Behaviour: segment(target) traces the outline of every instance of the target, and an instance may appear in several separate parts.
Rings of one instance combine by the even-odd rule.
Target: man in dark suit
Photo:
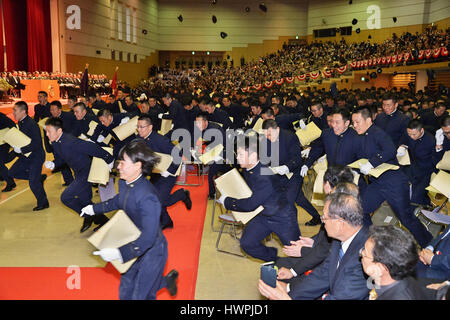
[[[61,119],[63,123],[63,131],[67,133],[72,133],[73,128],[76,118],[72,112],[68,112],[62,111],[62,104],[57,100],[50,102],[50,112],[52,117]],[[64,182],[63,186],[68,186],[74,179],[72,173],[70,169],[66,164],[61,167],[61,173],[63,177]],[[53,149],[50,144],[47,135],[44,136],[44,143],[48,153],[53,152]]]
[[[257,138],[245,137],[242,145],[238,139],[237,154],[237,160],[243,171],[243,177],[251,190],[252,194],[249,198],[237,199],[222,195],[217,201],[224,206],[224,209],[243,212],[251,212],[262,206],[263,210],[247,223],[240,241],[241,248],[248,254],[258,259],[265,261],[275,261],[277,257],[277,249],[265,246],[262,241],[273,232],[277,235],[281,242],[286,245],[299,238],[300,232],[297,221],[297,211],[294,205],[288,202],[285,194],[274,180],[274,175],[268,175],[271,169],[264,165],[259,160],[258,155]]]
[[[106,151],[96,144],[79,139],[67,133],[63,132],[62,128],[63,124],[61,120],[57,118],[49,118],[46,122],[46,133],[53,146],[55,157],[55,161],[45,161],[45,167],[52,170],[66,163],[75,172],[75,180],[65,189],[61,195],[61,202],[68,207],[81,215],[81,209],[92,203],[92,187],[88,179],[92,157],[102,158],[112,169],[114,162],[114,158]],[[103,215],[96,217],[89,216],[85,217],[80,232],[84,232],[94,223],[101,226],[109,220]]]
[[[444,280],[450,279],[450,224],[443,232],[430,242],[428,246],[419,253],[420,262],[418,262],[416,269],[416,274],[417,278],[435,279]]]
[[[289,131],[280,129],[275,120],[268,119],[264,121],[262,126],[266,139],[264,139],[267,152],[267,159],[263,159],[263,163],[276,168],[276,177],[279,182],[280,186],[286,193],[288,202],[292,204],[296,203],[309,213],[313,217],[312,221],[316,224],[320,224],[320,217],[317,211],[304,195],[302,189],[303,178],[300,174],[301,166],[303,162],[300,156],[301,152],[301,148],[300,143],[296,135]],[[292,177],[288,178],[289,173],[292,173]],[[315,225],[310,223],[306,225]]]
[[[125,104],[123,107],[125,112],[129,113],[140,114],[141,112],[139,108],[134,101],[132,96],[130,95],[129,95],[125,97]]]
[[[445,103],[442,101],[436,104],[433,109],[426,109],[426,111],[420,113],[420,119],[424,125],[424,129],[432,134],[435,134],[436,132],[440,127],[441,123],[443,119],[446,115],[445,110],[446,112],[446,107]]]
[[[364,211],[364,224],[369,227],[372,223],[370,215],[386,200],[399,220],[414,236],[418,243],[423,247],[428,244],[432,237],[425,227],[414,214],[414,209],[410,203],[408,179],[406,175],[400,170],[388,170],[382,174],[377,178],[369,175],[370,170],[378,166],[383,163],[398,165],[396,157],[396,148],[387,133],[375,125],[373,125],[371,111],[366,107],[361,107],[356,109],[352,116],[353,124],[356,131],[359,135],[359,142],[357,146],[358,159],[368,159],[369,161],[364,164],[360,163],[360,172],[365,175],[369,176],[369,184],[362,197],[362,204]]]
[[[310,111],[311,111],[311,115],[308,119],[308,123],[313,122],[319,129],[324,130],[330,126],[328,126],[327,117],[328,111],[324,109],[322,103],[318,100],[316,99],[311,102]]]
[[[400,146],[397,150],[397,157],[402,156],[409,152],[411,164],[406,170],[409,176],[409,179],[412,185],[412,189],[411,202],[415,204],[426,205],[430,205],[430,198],[428,197],[428,193],[425,189],[429,184],[431,175],[435,169],[432,159],[435,146],[435,139],[430,133],[424,130],[424,127],[421,121],[417,119],[412,119],[407,126],[407,135],[404,135],[400,140]]]
[[[94,135],[95,129],[92,130],[91,127],[94,126],[96,127],[99,123],[98,119],[93,113],[89,113],[86,106],[83,102],[79,102],[74,105],[73,110],[76,119],[73,126],[72,135],[75,137],[80,137],[82,134],[93,141],[93,142],[97,140],[100,133],[97,130],[97,136]]]
[[[398,147],[400,139],[406,132],[406,128],[409,118],[402,113],[398,109],[398,104],[397,99],[394,94],[388,93],[382,97],[383,103],[383,113],[379,114],[375,119],[374,124],[380,128],[387,133],[396,147]]]
[[[322,217],[328,236],[334,238],[328,257],[309,275],[291,287],[278,281],[275,289],[260,280],[258,286],[260,293],[270,299],[279,300],[311,300],[315,299],[332,300],[358,300],[367,299],[369,291],[366,278],[362,270],[359,253],[367,239],[367,229],[363,227],[363,211],[358,198],[346,193],[334,193],[327,196],[324,206],[324,213]]]
[[[43,185],[46,176],[41,174],[42,172],[42,166],[45,160],[45,153],[42,142],[41,130],[35,121],[28,116],[28,105],[23,101],[18,101],[13,108],[13,113],[14,117],[18,122],[19,130],[21,131],[31,139],[31,143],[21,148],[14,147],[14,151],[19,155],[19,159],[15,162],[9,170],[8,175],[11,178],[29,180],[29,184],[30,188],[37,200],[37,205],[32,211],[37,211],[49,208],[49,203]]]
[[[7,143],[0,144],[0,177],[6,181],[6,185],[2,192],[8,192],[14,189],[16,185],[13,178],[8,176],[8,169],[5,164],[13,160],[14,154],[12,151],[10,154],[10,147]],[[8,117],[3,113],[0,112],[0,130],[2,130],[10,128],[15,127],[15,123]]]
[[[170,93],[167,93],[162,99],[165,106],[165,110],[169,113],[160,114],[159,117],[161,119],[172,119],[173,128],[166,135],[170,139],[172,136],[172,132],[178,129],[182,129],[189,130],[189,125],[188,120],[185,115],[185,111],[184,108],[179,101],[175,100]]]
[[[173,160],[169,167],[166,171],[159,174],[153,174],[151,180],[158,192],[162,207],[160,220],[162,229],[169,228],[173,228],[173,222],[167,211],[167,207],[171,206],[180,201],[184,203],[187,209],[191,211],[192,203],[189,191],[184,189],[179,189],[172,193],[172,189],[174,188],[177,178],[177,171],[181,163],[181,154],[182,150],[172,144],[168,137],[159,134],[153,130],[153,124],[149,114],[143,114],[139,117],[137,126],[138,134],[138,138],[144,140],[149,148],[155,152],[171,155]]]
[[[37,123],[40,120],[51,116],[50,111],[50,105],[48,101],[48,96],[47,92],[43,91],[39,91],[38,94],[38,99],[39,103],[34,106],[34,119]]]
[[[228,96],[224,96],[222,99],[222,108],[228,113],[229,117],[233,118],[232,128],[234,129],[243,128],[244,126],[244,121],[246,118],[249,111],[249,109],[237,103],[232,103],[231,98]]]
[[[209,121],[218,123],[222,128],[225,131],[230,128],[232,127],[233,123],[229,117],[228,113],[220,108],[216,108],[213,101],[212,100],[203,98],[200,103],[204,104],[206,106],[206,110],[209,114]]]
[[[306,237],[302,237],[297,241],[292,241],[291,245],[283,247],[283,252],[289,256],[280,258],[275,262],[279,269],[277,278],[288,283],[294,283],[303,280],[303,274],[309,270],[313,269],[325,260],[329,254],[330,246],[332,239],[327,234],[323,224],[318,233],[311,238]],[[345,192],[354,195],[356,198],[359,194],[358,188],[353,182],[354,177],[350,167],[339,166],[329,166],[324,175],[323,181],[325,194],[329,194],[333,192]]]
[[[414,268],[418,260],[418,256],[415,242],[410,233],[398,227],[389,225],[385,226],[371,226],[369,232],[369,237],[360,252],[361,259],[361,263],[366,274],[371,277],[373,287],[369,296],[369,300],[427,300],[428,298],[424,288],[421,287],[412,276],[414,272]]]

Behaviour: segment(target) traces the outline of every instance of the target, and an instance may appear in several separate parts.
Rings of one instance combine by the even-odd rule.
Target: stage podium
[[[21,90],[21,99],[25,101],[37,101],[38,92],[43,91],[47,92],[49,101],[58,100],[60,99],[60,88],[57,80],[44,80],[35,79],[31,80],[21,80],[21,83],[26,86],[24,90]]]

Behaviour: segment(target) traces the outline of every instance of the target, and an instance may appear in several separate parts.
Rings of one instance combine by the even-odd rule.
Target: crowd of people
[[[130,211],[143,235],[160,242],[163,256],[165,243],[158,231],[176,226],[167,212],[168,207],[181,200],[189,211],[193,205],[188,190],[180,189],[173,193],[182,158],[199,161],[201,155],[221,144],[225,147],[208,165],[209,199],[214,199],[228,210],[250,212],[262,205],[263,210],[246,225],[240,241],[242,250],[251,256],[264,261],[276,261],[280,264],[279,282],[295,278],[291,289],[282,283],[273,290],[260,282],[260,292],[270,298],[317,299],[366,299],[369,295],[364,273],[374,277],[382,287],[409,278],[403,285],[416,287],[418,295],[390,296],[406,299],[429,297],[430,293],[410,279],[418,270],[412,262],[401,276],[394,275],[390,264],[386,275],[376,278],[370,268],[360,262],[359,250],[364,247],[364,256],[373,257],[386,247],[386,242],[422,248],[419,253],[408,249],[413,262],[420,256],[422,278],[443,282],[450,276],[448,241],[436,241],[414,214],[415,207],[428,208],[431,204],[426,189],[437,164],[449,149],[450,117],[448,113],[448,90],[442,86],[438,92],[372,88],[365,90],[330,91],[310,89],[303,92],[286,89],[281,92],[275,89],[254,93],[236,92],[232,94],[202,91],[190,92],[171,90],[161,96],[142,94],[135,100],[128,88],[119,88],[118,97],[110,96],[107,103],[100,99],[81,100],[75,96],[70,97],[67,112],[58,100],[49,102],[44,92],[40,93],[39,104],[34,106],[34,120],[28,116],[28,105],[22,101],[15,104],[13,114],[21,131],[31,138],[31,144],[21,148],[2,145],[1,174],[6,183],[3,193],[15,189],[15,179],[27,179],[38,202],[33,210],[40,211],[49,207],[44,184],[43,166],[63,175],[66,187],[61,196],[61,202],[84,218],[80,232],[84,232],[96,223],[96,231],[109,220],[102,213],[120,208]],[[123,298],[155,298],[155,291],[167,286],[174,292],[176,271],[163,278],[161,268],[165,259],[158,262],[157,276],[148,274],[151,255],[145,255],[140,241],[118,249],[107,248],[96,253],[107,261],[142,257],[141,267],[136,266],[130,279],[139,274],[153,287],[142,287],[123,277]],[[126,181],[114,199],[101,204],[92,204],[92,184],[88,181],[89,163],[92,157],[104,159],[112,169],[116,161],[119,178]],[[328,169],[325,175],[324,191],[331,194],[326,200],[322,216],[303,192],[304,178],[316,162],[322,162],[326,156]],[[236,199],[216,194],[214,178],[233,169],[238,168],[252,191],[251,198]],[[316,240],[322,243],[310,257],[315,262],[295,270],[296,260],[281,261],[277,249],[265,246],[263,240],[274,232],[285,247],[285,253],[313,246]],[[405,229],[372,227],[371,216],[385,200]],[[349,276],[326,278],[332,265],[336,266],[340,242],[352,242],[342,261],[356,270]],[[129,192],[129,185],[142,185],[144,191],[154,196],[145,210],[123,202]],[[306,226],[323,225],[315,240],[301,237],[297,206],[302,207],[311,217]],[[377,178],[370,175],[370,170],[384,163],[398,165],[397,157],[407,152],[411,157],[411,165],[387,171]],[[147,150],[172,155],[172,162],[166,172],[150,173],[158,161],[158,157],[150,152],[148,168],[142,155]],[[343,173],[336,169],[350,170],[347,166],[360,159],[368,159],[352,172],[347,190],[331,195]],[[312,122],[322,131],[320,137],[303,146],[296,134],[307,127]],[[114,129],[137,117],[136,133],[121,139]],[[158,227],[149,229],[138,220],[139,213],[159,222]],[[14,122],[2,115],[2,128],[15,126]],[[375,263],[388,265],[390,257],[383,257]],[[168,120],[171,125],[166,133],[159,131]],[[54,155],[54,161],[45,161],[45,151]],[[37,122],[47,118],[43,132]],[[113,148],[112,155],[102,150],[106,145]],[[17,161],[8,170],[5,165],[17,157]],[[398,241],[385,240],[387,236],[398,237]],[[311,275],[304,277],[305,269],[313,270]],[[236,143],[238,136],[244,137],[243,144]],[[265,170],[269,167],[273,168],[271,176]],[[446,240],[448,231],[439,236]],[[144,177],[152,174],[151,183]],[[356,170],[359,178],[353,178]]]
[[[436,91],[426,90],[371,88],[364,90],[338,90],[334,84],[329,90],[312,88],[301,91],[285,86],[246,91],[240,89],[253,84],[328,67],[337,67],[351,60],[405,51],[448,46],[449,34],[430,27],[422,34],[402,34],[379,44],[367,42],[353,44],[328,42],[286,46],[278,52],[236,68],[216,67],[184,70],[166,70],[132,88],[121,86],[115,96],[105,76],[90,76],[91,93],[80,97],[81,74],[41,73],[2,73],[4,80],[20,91],[20,79],[56,79],[64,89],[62,95],[68,99],[67,111],[59,100],[49,101],[46,91],[39,92],[33,119],[28,115],[29,107],[25,101],[16,102],[12,111],[19,130],[32,140],[27,146],[0,145],[0,176],[7,183],[1,192],[10,192],[16,188],[15,179],[27,179],[37,202],[34,212],[50,208],[44,185],[46,177],[42,172],[43,167],[62,174],[64,181],[60,202],[83,218],[81,233],[96,225],[95,232],[107,222],[106,212],[123,208],[142,233],[139,238],[119,248],[105,248],[94,253],[105,260],[126,262],[138,258],[129,271],[122,275],[119,293],[121,299],[155,299],[157,291],[165,287],[175,295],[178,272],[173,270],[163,277],[167,256],[167,242],[160,230],[177,227],[166,209],[181,201],[189,211],[192,206],[189,190],[173,191],[183,159],[200,162],[203,155],[221,145],[223,149],[208,162],[208,198],[217,202],[227,210],[251,212],[262,206],[262,211],[246,224],[240,241],[241,249],[248,255],[266,262],[274,261],[279,270],[274,288],[261,280],[258,285],[261,294],[271,299],[431,299],[448,296],[450,244],[449,227],[434,237],[416,216],[414,210],[431,207],[427,187],[438,163],[450,149],[449,89],[441,85]],[[118,195],[95,205],[92,201],[93,183],[89,181],[89,168],[93,157],[102,159],[109,165],[111,176],[120,178]],[[304,193],[304,180],[316,163],[322,163],[328,163],[323,183],[326,196],[322,215]],[[253,194],[241,200],[216,192],[214,179],[238,168]],[[371,217],[386,200],[403,227],[374,226]],[[314,238],[301,237],[297,206],[303,208],[311,217],[306,226],[322,226]],[[263,240],[274,232],[283,245],[285,257],[281,258],[277,249],[265,245]],[[306,144],[298,137],[312,124],[322,133]],[[124,137],[115,130],[136,118],[135,131]],[[161,159],[160,154],[171,155],[170,165],[163,171],[153,171]],[[0,130],[16,127],[16,123],[0,112]],[[375,177],[370,171],[383,164],[398,166]],[[411,164],[400,166],[397,158],[409,153]],[[46,153],[53,154],[54,160],[46,161]],[[359,166],[351,171],[348,166],[356,162]],[[374,281],[373,288],[368,285],[368,276]],[[112,147],[112,155],[102,148]],[[5,165],[18,158],[9,169]]]
[[[228,92],[262,83],[315,71],[327,69],[332,69],[347,65],[349,62],[362,60],[370,58],[378,58],[408,52],[417,59],[398,62],[398,65],[424,62],[416,58],[420,50],[442,48],[449,48],[450,29],[440,30],[435,26],[426,29],[421,33],[417,32],[413,34],[405,32],[400,35],[393,34],[391,38],[379,43],[370,40],[354,43],[349,43],[343,38],[339,41],[314,41],[310,43],[298,44],[285,44],[280,50],[239,66],[234,60],[234,66],[215,65],[210,68],[206,66],[192,69],[171,69],[161,70],[154,76],[141,82],[138,87],[142,90],[164,92],[167,87],[175,87],[186,90],[197,89],[212,91]]]

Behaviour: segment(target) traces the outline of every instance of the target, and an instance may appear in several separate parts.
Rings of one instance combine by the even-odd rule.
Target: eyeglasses
[[[372,261],[374,260],[373,257],[370,257],[362,253],[365,252],[365,248],[364,247],[359,250],[359,254],[360,258],[364,258],[368,259]]]
[[[144,126],[137,126],[137,129],[143,129],[150,126],[151,125],[148,125]]]

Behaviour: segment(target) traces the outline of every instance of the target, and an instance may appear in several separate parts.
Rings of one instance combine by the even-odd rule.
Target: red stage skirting
[[[80,289],[68,289],[67,282],[74,273],[63,267],[59,268],[31,267],[14,268],[8,267],[0,268],[0,300],[113,300],[118,299],[118,291],[120,275],[112,265],[108,263],[105,268],[80,268]],[[174,222],[174,229],[163,230],[168,242],[168,260],[166,265],[165,274],[174,268],[179,271],[178,292],[176,296],[172,298],[166,288],[158,292],[157,300],[194,300],[198,267],[200,247],[207,204],[206,198],[208,190],[206,182],[203,186],[195,187],[188,187],[190,192],[193,205],[191,211],[186,210],[184,203],[180,202],[169,208],[169,212]],[[92,251],[96,251],[93,246]]]

